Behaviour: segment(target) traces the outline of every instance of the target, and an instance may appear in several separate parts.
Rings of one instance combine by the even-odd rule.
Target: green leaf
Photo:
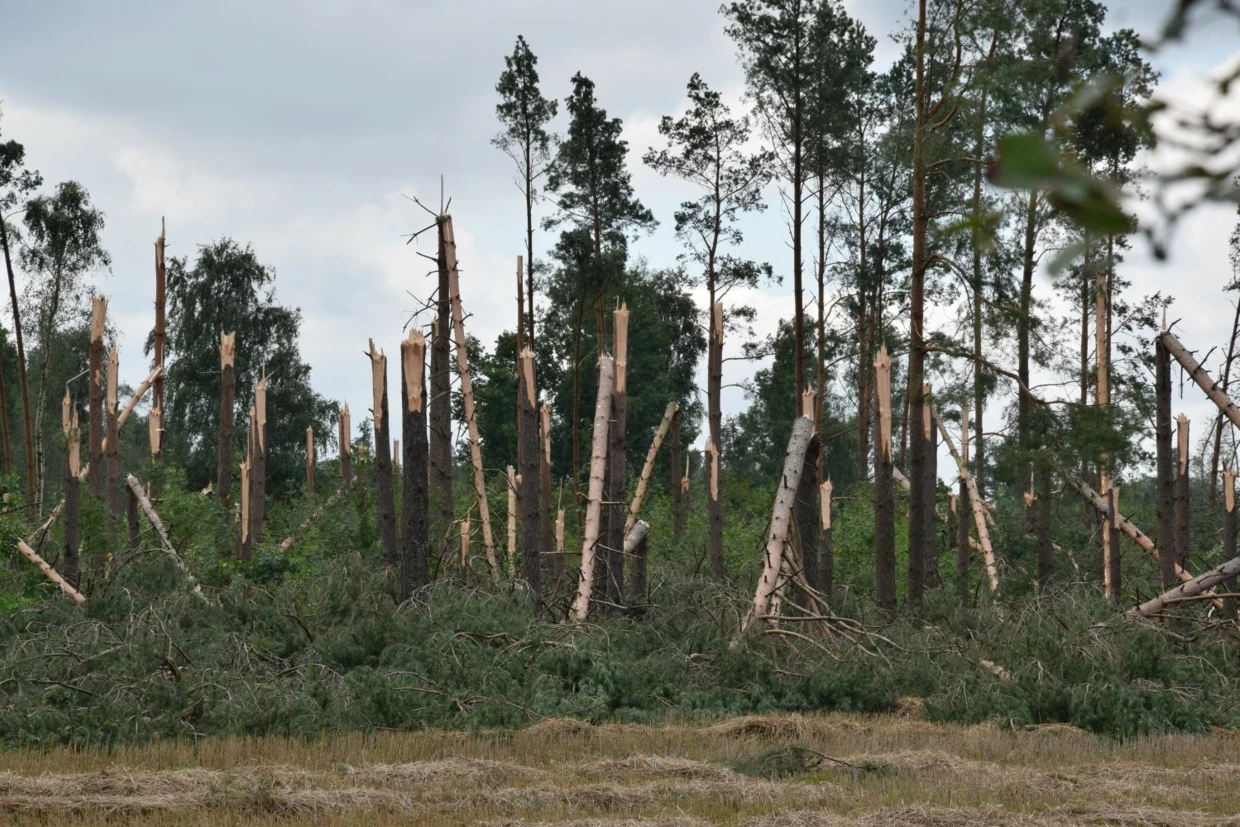
[[[999,142],[998,161],[989,174],[990,180],[998,186],[1017,189],[1031,189],[1045,186],[1060,173],[1059,160],[1056,152],[1043,136],[1032,133],[1005,135]]]

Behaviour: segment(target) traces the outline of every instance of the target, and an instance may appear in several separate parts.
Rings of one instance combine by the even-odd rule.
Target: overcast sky
[[[72,0],[0,0],[0,94],[4,137],[20,140],[49,185],[71,178],[82,182],[108,217],[104,241],[113,258],[112,274],[99,282],[119,327],[122,377],[134,384],[147,373],[140,347],[152,325],[153,242],[166,215],[170,255],[193,257],[197,246],[225,236],[252,243],[262,261],[276,268],[278,298],[304,312],[301,346],[317,391],[364,409],[369,398],[369,371],[362,354],[369,336],[394,354],[410,313],[432,289],[426,263],[402,237],[428,219],[406,196],[438,204],[440,175],[452,200],[470,330],[490,345],[501,330],[513,328],[515,256],[523,251],[524,211],[509,159],[489,144],[496,127],[494,84],[518,34],[524,34],[538,56],[544,94],[562,99],[578,69],[596,81],[599,103],[625,122],[635,189],[662,224],[635,248],[655,265],[672,264],[679,250],[672,232],[672,209],[689,191],[642,168],[639,155],[655,142],[658,118],[681,108],[686,80],[696,70],[732,100],[741,98],[744,82],[715,0],[543,0],[430,3],[422,0],[218,0],[212,3]],[[1225,341],[1233,310],[1220,288],[1231,278],[1226,246],[1235,213],[1221,208],[1199,212],[1177,234],[1169,264],[1154,263],[1140,240],[1124,269],[1136,293],[1173,292],[1186,344],[1203,349]],[[1176,48],[1155,59],[1167,89],[1184,96],[1200,95],[1200,76],[1234,56],[1235,22],[1198,28],[1190,48]],[[851,0],[847,4],[879,40],[877,67],[884,67],[896,53],[890,35],[907,25],[909,11],[904,0]],[[790,257],[774,192],[767,215],[748,222],[745,252],[787,274]],[[1171,4],[1168,0],[1118,1],[1107,25],[1152,33]],[[792,310],[787,286],[749,295],[764,334]],[[1182,408],[1203,425],[1209,408],[1188,392]],[[753,368],[729,362],[728,384],[744,379]],[[725,393],[725,413],[745,404],[738,389]],[[542,232],[535,239],[537,257],[553,242]],[[1034,290],[1049,294],[1050,280],[1041,278]]]

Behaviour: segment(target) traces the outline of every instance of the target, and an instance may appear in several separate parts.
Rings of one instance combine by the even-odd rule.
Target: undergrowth
[[[392,597],[392,584],[360,555],[347,555],[300,577],[267,577],[263,584],[238,576],[199,597],[187,590],[170,564],[154,555],[124,568],[82,608],[57,596],[17,609],[0,622],[0,738],[6,746],[114,743],[228,734],[305,736],[360,729],[509,728],[561,716],[596,722],[653,722],[770,713],[837,711],[871,713],[893,711],[904,697],[920,697],[922,714],[934,721],[973,723],[992,720],[1014,727],[1063,722],[1113,737],[1240,726],[1236,687],[1240,666],[1233,640],[1224,628],[1180,628],[1174,635],[1147,624],[1125,624],[1084,586],[1017,603],[960,608],[946,589],[937,592],[920,618],[901,618],[879,626],[874,616],[860,618],[881,634],[853,642],[842,637],[778,638],[753,630],[737,638],[746,593],[663,566],[642,609],[577,626],[537,617],[528,595],[444,580],[400,605]]]

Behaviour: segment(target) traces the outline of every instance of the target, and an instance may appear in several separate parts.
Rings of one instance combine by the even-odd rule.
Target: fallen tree
[[[1160,611],[1169,605],[1189,599],[1210,599],[1222,609],[1222,601],[1216,596],[1204,596],[1207,590],[1240,573],[1240,557],[1236,557],[1196,577],[1189,579],[1170,590],[1145,602],[1125,614],[1128,618],[1133,619],[1150,615]]]

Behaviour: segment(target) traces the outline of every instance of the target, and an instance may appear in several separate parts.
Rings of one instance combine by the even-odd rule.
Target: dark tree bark
[[[138,512],[138,503],[137,498],[132,490],[126,487],[128,535],[129,551],[138,551],[140,544],[140,526]]]
[[[402,509],[402,539],[400,557],[400,595],[402,601],[409,599],[414,591],[429,585],[429,455],[427,417],[428,404],[425,382],[425,339],[419,331],[413,331],[401,347],[402,363],[402,391],[401,395],[403,464]]]
[[[372,339],[369,352],[372,365],[372,379],[375,403],[373,414],[375,434],[375,463],[377,500],[382,558],[385,567],[394,570],[399,566],[400,558],[397,539],[388,395],[387,382],[387,361],[385,355],[376,349]]]
[[[92,493],[102,499],[104,495],[105,473],[103,458],[104,416],[104,360],[103,337],[106,301],[103,297],[95,297],[92,308],[92,321],[89,348],[88,375],[88,391],[89,413],[88,438],[89,486]]]
[[[111,518],[118,517],[121,512],[119,466],[118,386],[119,376],[118,354],[115,350],[108,356],[108,383],[106,391],[106,468],[107,501]]]
[[[527,587],[536,600],[540,592],[540,578],[544,544],[542,528],[540,501],[541,490],[540,475],[542,463],[539,443],[538,410],[535,385],[534,355],[531,349],[527,348],[519,355],[518,394],[521,413],[521,431],[519,438],[522,448],[520,459],[520,550],[523,576]]]
[[[713,302],[711,309],[711,319],[708,340],[708,421],[709,429],[707,477],[708,513],[708,552],[713,574],[719,581],[726,578],[726,570],[723,555],[723,517],[720,490],[720,461],[722,417],[720,403],[722,380],[723,315],[721,302]],[[798,296],[798,327],[801,323],[800,299]],[[798,378],[798,400],[802,389]],[[798,355],[798,371],[802,370],[800,359]],[[797,333],[797,341],[801,343],[801,332]]]
[[[672,515],[673,536],[674,540],[679,541],[682,535],[684,526],[684,515],[681,482],[682,476],[681,463],[680,414],[678,410],[673,416],[673,421],[671,427],[669,452],[670,474],[670,496]]]
[[[1190,492],[1188,436],[1189,428],[1187,417],[1181,415],[1177,418],[1178,446],[1178,470],[1176,496],[1176,561],[1181,569],[1187,569],[1190,544]]]
[[[957,598],[964,606],[970,597],[969,576],[970,546],[969,541],[970,535],[969,494],[965,481],[961,480],[956,500],[957,504],[956,576]]]
[[[928,440],[925,484],[929,493],[929,507],[925,510],[928,555],[924,562],[924,573],[926,589],[936,588],[941,584],[939,565],[940,545],[938,533],[938,517],[935,505],[938,481],[938,433],[932,422],[930,405],[926,404],[923,409],[927,427],[926,435]]]
[[[1108,575],[1111,586],[1111,600],[1117,606],[1122,604],[1121,591],[1121,533],[1118,520],[1119,508],[1119,488],[1113,485],[1109,493],[1110,507],[1110,515],[1107,521],[1107,529],[1109,533],[1110,556],[1108,563]]]
[[[351,418],[347,401],[340,411],[338,417],[339,435],[338,433],[340,471],[343,485],[350,486],[353,480],[351,429]]]
[[[879,609],[887,613],[894,613],[897,607],[895,539],[890,383],[891,361],[883,347],[876,361],[876,393],[878,412],[876,419],[875,454],[875,534],[876,596]]]
[[[832,498],[832,486],[830,480],[826,480],[818,487],[819,493],[820,525],[818,571],[819,589],[829,604],[833,604],[832,596],[834,583],[833,534],[831,506]]]
[[[631,585],[631,595],[635,600],[648,600],[647,564],[648,560],[648,535],[643,535],[633,549],[633,555]]]
[[[80,553],[79,549],[80,523],[80,483],[71,463],[67,463],[64,481],[64,554],[63,575],[66,581],[76,589],[80,589]]]
[[[267,381],[265,375],[260,381],[256,389],[254,444],[250,474],[250,512],[251,516],[250,531],[251,548],[257,546],[264,536],[265,510],[266,455],[267,448],[266,437],[266,393]]]
[[[1038,566],[1038,584],[1040,589],[1045,590],[1051,581],[1053,574],[1052,504],[1053,494],[1051,468],[1047,461],[1038,462],[1036,497],[1034,502]],[[1118,551],[1118,529],[1113,535],[1113,550]],[[1114,558],[1118,563],[1118,554],[1114,553]]]
[[[811,439],[806,451],[799,485],[796,491],[793,511],[797,540],[804,570],[801,574],[808,586],[821,590],[818,557],[820,510],[816,479],[821,449],[820,434],[815,434]],[[811,418],[813,411],[808,411]]]
[[[1226,469],[1223,474],[1223,561],[1235,559],[1237,555],[1237,528],[1234,473]],[[1237,599],[1233,597],[1224,599],[1223,616],[1228,619],[1235,619],[1237,611]],[[1236,593],[1236,577],[1232,576],[1223,581],[1223,592],[1231,594]]]
[[[440,556],[447,554],[454,515],[453,474],[451,438],[451,360],[450,347],[451,325],[450,279],[445,249],[444,222],[441,217],[438,229],[438,261],[437,316],[432,326],[429,414],[430,424],[430,492],[434,518],[431,531],[436,543],[442,545]]]
[[[153,334],[153,352],[154,366],[161,369],[164,365],[166,344],[166,298],[165,253],[166,232],[161,218],[161,233],[156,242],[155,249],[155,322]],[[153,387],[152,407],[164,411],[165,373],[161,370],[156,376]]]
[[[28,502],[32,504],[36,501],[33,435],[29,391],[28,387],[24,341],[10,248],[8,240],[6,223],[0,215],[0,235],[7,273],[14,324],[14,328],[17,350],[19,377],[23,408],[26,463],[26,475]]]
[[[622,324],[624,329],[623,339],[627,339],[627,309],[621,309],[615,315],[615,385],[611,400],[611,413],[608,434],[608,453],[605,514],[606,512],[604,554],[600,555],[599,562],[607,561],[603,574],[606,599],[614,605],[623,602],[625,581],[624,526],[626,519],[626,459],[627,447],[626,424],[627,420],[626,341],[622,342]],[[620,313],[625,316],[622,323]]]
[[[552,512],[551,455],[551,412],[549,404],[544,402],[539,412],[539,516],[541,549],[545,552],[551,548],[554,534]],[[558,553],[544,556],[548,559],[542,568],[549,572],[551,581],[558,582],[563,573],[563,556]]]
[[[1160,558],[1161,579],[1164,590],[1174,587],[1178,582],[1175,566],[1180,557],[1177,547],[1175,476],[1173,458],[1171,403],[1172,389],[1170,355],[1160,340],[1156,340],[1155,349],[1156,437],[1156,476],[1159,546],[1162,551]]]

